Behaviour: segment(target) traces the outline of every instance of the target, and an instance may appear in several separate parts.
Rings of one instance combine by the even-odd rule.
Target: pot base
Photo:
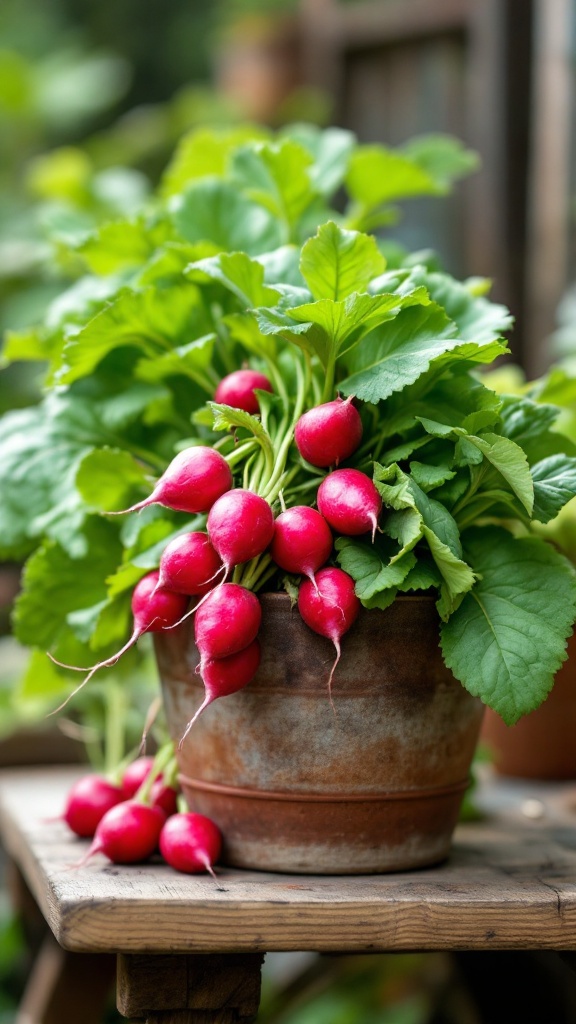
[[[277,872],[331,875],[381,873],[431,866],[447,858],[467,780],[448,787],[417,791],[337,795],[251,790],[205,782],[180,774],[179,780],[189,808],[216,821],[225,837],[220,863],[228,866]]]

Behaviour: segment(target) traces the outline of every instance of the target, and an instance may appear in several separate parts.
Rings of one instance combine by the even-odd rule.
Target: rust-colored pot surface
[[[522,718],[514,726],[507,726],[491,708],[487,709],[481,732],[481,740],[489,750],[494,768],[497,774],[546,781],[576,780],[576,633],[568,639],[568,657],[556,674],[553,687],[548,697],[540,707]]]
[[[321,874],[356,874],[402,870],[436,864],[448,856],[482,722],[484,705],[465,690],[444,665],[439,648],[438,617],[431,597],[400,597],[386,610],[364,610],[342,641],[342,656],[333,679],[334,710],[328,697],[327,680],[335,652],[331,642],[309,630],[285,594],[263,594],[261,631],[262,661],[256,677],[241,692],[216,700],[201,714],[178,753],[183,791],[191,808],[214,819],[225,836],[222,863],[254,869]],[[198,660],[190,619],[177,629],[154,635],[169,730],[178,741],[205,693],[195,670]]]

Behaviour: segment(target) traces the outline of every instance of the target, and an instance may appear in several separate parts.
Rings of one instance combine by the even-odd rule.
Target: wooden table
[[[458,825],[449,861],[438,867],[389,875],[349,877],[286,875],[218,868],[219,886],[207,875],[180,875],[161,862],[117,868],[100,855],[80,869],[70,869],[88,845],[72,836],[62,822],[46,820],[59,814],[67,788],[84,768],[37,768],[0,771],[0,839],[7,856],[17,866],[56,941],[51,947],[62,953],[47,982],[33,976],[25,994],[26,1010],[20,1017],[31,1024],[98,1024],[96,997],[87,999],[86,1013],[61,1001],[62,973],[67,971],[87,998],[98,963],[110,970],[117,956],[117,1003],[121,1015],[155,1024],[228,1024],[255,1019],[259,1001],[261,964],[265,953],[275,951],[376,952],[459,950],[551,950],[569,958],[576,949],[576,783],[550,784],[495,779],[487,770],[475,798],[484,819]]]

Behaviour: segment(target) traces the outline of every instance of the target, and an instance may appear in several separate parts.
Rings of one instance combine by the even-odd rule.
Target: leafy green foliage
[[[364,607],[385,609],[399,593],[428,592],[437,603],[445,661],[464,685],[511,722],[537,705],[550,689],[576,615],[576,583],[567,561],[534,533],[559,517],[576,495],[576,444],[560,434],[556,398],[574,396],[569,380],[556,376],[542,393],[502,394],[490,386],[488,369],[508,351],[509,311],[489,298],[490,284],[482,278],[459,282],[442,270],[434,253],[406,253],[381,231],[400,212],[391,205],[413,196],[441,196],[476,165],[476,156],[449,137],[421,137],[398,149],[360,145],[350,132],[301,124],[273,132],[248,126],[193,132],[182,140],[155,194],[99,225],[52,225],[69,282],[38,326],[10,335],[5,359],[45,361],[45,395],[38,407],[0,420],[0,549],[6,557],[29,557],[13,623],[22,644],[83,665],[120,648],[131,631],[130,594],[138,579],[157,566],[170,537],[206,527],[206,516],[189,517],[158,505],[120,518],[108,516],[147,496],[176,453],[194,444],[216,445],[233,470],[234,482],[267,498],[276,514],[284,507],[313,502],[325,471],[305,464],[294,445],[294,426],[303,411],[339,395],[352,397],[364,424],[363,442],[344,464],[370,474],[384,503],[375,536],[336,536],[332,559],[351,575]],[[243,365],[267,374],[274,393],[260,392],[257,416],[213,401],[219,379]],[[279,571],[267,553],[234,571],[236,581],[295,593],[298,580]],[[37,675],[47,692],[69,687],[69,677],[53,666]]]

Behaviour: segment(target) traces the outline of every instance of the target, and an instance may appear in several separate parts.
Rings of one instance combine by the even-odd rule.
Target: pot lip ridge
[[[424,592],[411,594],[400,594],[396,595],[392,604],[397,602],[406,603],[426,603],[424,604],[434,603],[437,599],[436,595],[432,593],[425,593]],[[283,591],[271,591],[264,590],[255,592],[259,599],[265,598],[269,601],[280,601],[284,603],[291,600],[290,595]],[[380,609],[363,609],[367,611]]]

